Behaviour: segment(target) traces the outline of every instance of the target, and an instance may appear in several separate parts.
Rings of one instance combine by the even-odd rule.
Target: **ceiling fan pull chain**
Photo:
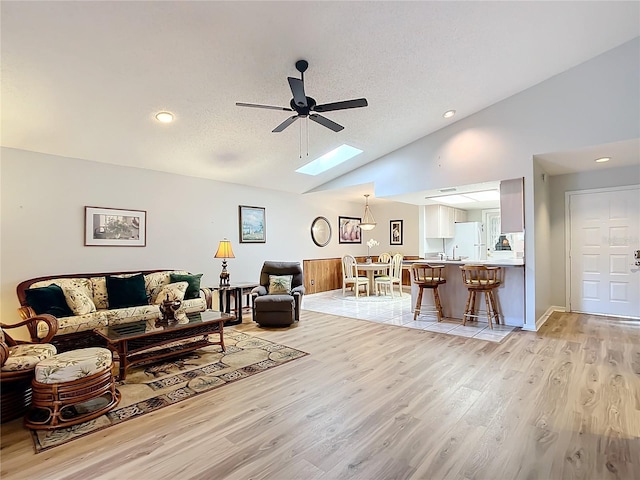
[[[300,123],[299,136],[299,157],[301,160],[302,156],[301,152],[302,146],[302,122],[298,122]]]
[[[309,155],[309,126],[308,122],[309,120],[307,116],[306,120],[306,124],[307,142],[307,158]]]

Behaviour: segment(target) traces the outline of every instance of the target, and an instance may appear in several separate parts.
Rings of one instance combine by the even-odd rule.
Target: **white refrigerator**
[[[460,222],[455,224],[455,233],[453,238],[446,240],[445,245],[446,250],[445,252],[447,256],[452,256],[454,247],[455,247],[455,257],[471,261],[486,260],[487,256],[487,247],[484,239],[483,224],[480,222]]]

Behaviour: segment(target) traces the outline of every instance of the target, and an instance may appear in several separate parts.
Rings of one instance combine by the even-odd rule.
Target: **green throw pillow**
[[[110,276],[106,276],[106,284],[108,296],[109,309],[123,308],[137,306],[148,305],[148,300],[145,287],[144,274],[138,274],[132,276],[123,278]]]
[[[74,315],[67,303],[62,288],[55,283],[45,287],[31,288],[25,290],[26,300],[28,305],[33,308],[37,315],[45,313],[50,314],[56,317],[66,317]]]
[[[184,297],[184,300],[195,299],[200,298],[200,288],[201,278],[204,274],[175,274],[171,273],[170,276],[170,283],[187,282],[188,284],[187,290]]]
[[[291,294],[292,275],[269,275],[269,285],[268,294]]]

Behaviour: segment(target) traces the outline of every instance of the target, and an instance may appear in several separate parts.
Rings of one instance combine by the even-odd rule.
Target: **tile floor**
[[[482,321],[469,323],[465,326],[462,325],[461,320],[445,318],[442,322],[437,322],[436,318],[430,314],[420,316],[414,322],[411,304],[410,289],[406,288],[401,299],[396,295],[395,299],[388,295],[369,298],[362,296],[357,300],[352,292],[348,291],[346,296],[342,297],[342,290],[337,290],[305,295],[303,299],[302,309],[312,311],[350,317],[365,320],[436,332],[485,340],[499,343],[511,332],[517,327],[502,325],[494,325],[493,331],[489,328],[488,323]]]

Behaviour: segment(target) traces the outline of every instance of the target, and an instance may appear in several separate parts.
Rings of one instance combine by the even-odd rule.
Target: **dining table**
[[[361,263],[359,261],[356,265],[357,270],[366,272],[367,277],[369,281],[369,294],[372,295],[375,291],[375,273],[384,274],[388,274],[389,269],[391,264],[389,263],[374,262],[366,263]]]

